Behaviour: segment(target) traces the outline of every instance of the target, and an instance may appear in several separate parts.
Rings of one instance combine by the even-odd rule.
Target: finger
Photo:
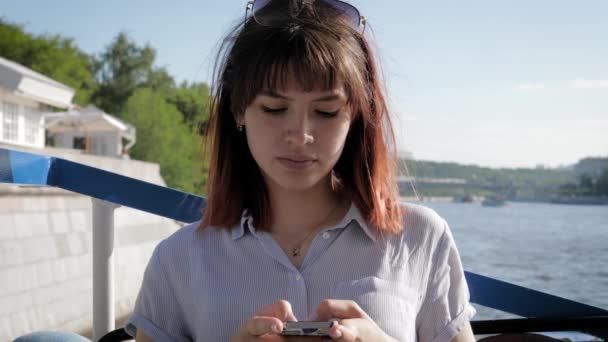
[[[331,318],[345,319],[348,318],[369,318],[356,302],[349,300],[325,299],[319,305],[316,310],[316,316],[318,320],[327,320]]]
[[[250,335],[257,336],[268,334],[277,334],[281,332],[283,328],[283,324],[281,320],[275,317],[260,316],[256,316],[246,322],[245,327],[245,331],[246,335]]]
[[[331,328],[329,332],[330,336],[334,341],[347,342],[354,342],[360,340],[359,331],[355,325],[348,326],[340,324],[336,324]]]
[[[275,317],[283,321],[297,321],[297,319],[293,313],[291,304],[285,300],[279,300],[259,310],[255,315],[262,316],[266,316]]]

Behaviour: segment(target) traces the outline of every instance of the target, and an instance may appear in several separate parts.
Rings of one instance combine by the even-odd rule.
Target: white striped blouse
[[[447,223],[431,209],[419,205],[405,204],[404,230],[398,235],[381,234],[365,222],[356,206],[352,205],[340,224],[322,229],[315,237],[299,269],[294,266],[269,233],[255,229],[247,216],[229,230],[210,227],[202,231],[197,231],[198,222],[182,228],[163,241],[156,247],[148,264],[134,310],[124,328],[133,337],[139,328],[155,341],[228,341],[244,322],[260,309],[280,299],[289,301],[298,320],[304,320],[312,314],[322,300],[328,298],[353,300],[389,335],[400,341],[450,341],[476,312],[469,302],[469,293],[458,251]]]

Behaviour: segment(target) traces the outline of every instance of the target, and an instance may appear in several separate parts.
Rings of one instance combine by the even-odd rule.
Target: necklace
[[[317,229],[313,229],[297,244],[293,247],[291,247],[291,253],[293,258],[299,257],[301,254],[301,249],[303,244],[313,233],[317,232]],[[340,205],[341,202],[338,200],[336,205],[320,222],[316,227],[317,228],[323,224],[336,210]],[[282,239],[278,236],[279,235],[274,234],[272,234],[276,237],[280,240]],[[291,245],[293,244],[288,244]]]

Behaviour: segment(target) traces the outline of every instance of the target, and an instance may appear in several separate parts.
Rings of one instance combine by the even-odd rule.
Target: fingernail
[[[278,334],[279,333],[282,331],[280,330],[278,325],[277,324],[273,324],[271,328],[273,332]]]
[[[336,338],[340,338],[342,336],[342,332],[339,330],[334,331],[336,332],[330,333],[331,337]]]

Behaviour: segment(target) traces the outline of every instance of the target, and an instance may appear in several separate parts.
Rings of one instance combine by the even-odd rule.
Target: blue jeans
[[[77,342],[91,342],[90,340],[84,337],[71,332],[49,331],[40,331],[25,335],[17,338],[12,342]]]

